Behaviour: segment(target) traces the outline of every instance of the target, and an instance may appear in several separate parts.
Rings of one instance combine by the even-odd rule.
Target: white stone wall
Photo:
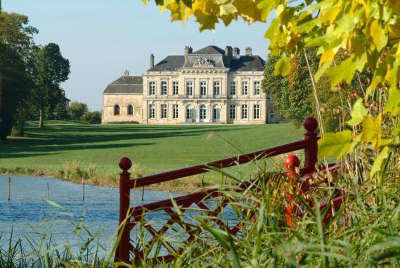
[[[143,94],[114,94],[110,95],[106,94],[103,94],[103,104],[102,119],[102,123],[119,122],[132,122],[143,123]],[[114,106],[119,104],[120,110],[120,115],[114,115]],[[128,115],[128,108],[129,104],[133,106],[133,115]]]

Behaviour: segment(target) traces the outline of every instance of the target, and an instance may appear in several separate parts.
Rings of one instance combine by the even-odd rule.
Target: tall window
[[[176,119],[180,116],[179,115],[178,104],[173,104],[173,118]]]
[[[242,95],[247,95],[248,93],[248,81],[242,81]]]
[[[186,95],[188,96],[192,96],[193,94],[193,81],[186,81]]]
[[[247,104],[243,104],[241,107],[241,119],[247,119],[248,117],[248,109]]]
[[[218,122],[220,118],[220,110],[218,106],[216,104],[213,108],[213,120],[214,122]]]
[[[220,94],[220,81],[214,81],[213,84],[213,95],[215,96],[219,96]]]
[[[149,104],[149,117],[150,119],[154,119],[155,117],[155,105],[153,104]]]
[[[178,95],[179,93],[179,86],[178,81],[173,81],[173,95]]]
[[[127,115],[128,114],[129,115],[133,115],[133,106],[132,105],[128,105]]]
[[[167,85],[167,81],[161,81],[161,95],[167,95],[167,87],[168,89]]]
[[[199,111],[199,119],[201,120],[205,120],[207,117],[207,110],[205,105],[201,105]]]
[[[253,115],[254,119],[260,119],[260,106],[259,104],[255,104],[253,108]]]
[[[259,95],[260,93],[260,81],[254,81],[254,95]]]
[[[120,106],[118,105],[114,105],[114,115],[120,115]]]
[[[230,84],[230,95],[232,96],[236,95],[236,83],[235,81],[231,81]]]
[[[193,117],[192,107],[189,105],[186,107],[186,118],[187,120],[191,120]]]
[[[200,81],[200,95],[202,96],[206,96],[207,94],[207,82],[205,81]]]
[[[229,112],[230,116],[230,119],[235,119],[236,117],[236,105],[232,104],[231,103]]]
[[[149,95],[155,95],[156,84],[155,81],[149,81]]]
[[[165,104],[161,104],[160,109],[161,109],[160,112],[160,118],[163,119],[167,118],[167,105]]]

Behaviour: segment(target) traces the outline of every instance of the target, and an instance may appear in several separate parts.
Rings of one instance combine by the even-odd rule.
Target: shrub
[[[95,112],[85,112],[81,118],[80,118],[81,120],[91,124],[100,124],[101,122],[101,112],[97,111],[93,111]]]

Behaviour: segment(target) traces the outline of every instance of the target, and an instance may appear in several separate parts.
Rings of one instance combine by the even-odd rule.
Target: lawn
[[[67,178],[77,176],[74,172],[80,174],[80,170],[90,177],[97,177],[97,183],[101,183],[102,179],[108,178],[115,179],[118,173],[118,161],[123,156],[128,156],[135,163],[133,174],[147,175],[176,168],[197,164],[263,148],[269,147],[301,139],[303,130],[294,128],[291,124],[245,125],[180,125],[176,126],[166,125],[151,126],[126,124],[91,125],[82,123],[59,121],[49,121],[44,129],[38,129],[35,124],[28,124],[25,138],[11,138],[2,144],[0,150],[0,172],[9,173],[48,175]]]

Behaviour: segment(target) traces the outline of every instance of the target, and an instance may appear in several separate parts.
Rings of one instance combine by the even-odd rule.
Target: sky
[[[258,23],[250,25],[242,21],[235,22],[228,27],[220,23],[214,31],[206,31],[200,32],[198,25],[192,20],[185,24],[178,22],[171,22],[168,11],[161,13],[153,3],[145,5],[139,0],[121,0],[115,1],[107,0],[3,0],[3,11],[20,13],[28,16],[31,25],[39,29],[39,34],[35,36],[35,42],[42,45],[52,42],[56,43],[60,46],[63,56],[70,60],[71,68],[71,73],[68,81],[62,84],[68,98],[72,100],[87,103],[90,110],[101,110],[102,104],[102,92],[108,84],[117,79],[127,70],[133,75],[142,75],[149,67],[149,57],[152,52],[155,56],[155,63],[159,62],[168,55],[182,55],[185,46],[190,45],[195,51],[208,45],[216,45],[224,49],[227,45],[239,47],[242,54],[247,46],[252,47],[253,53],[266,59],[268,43],[263,37],[268,24]]]

